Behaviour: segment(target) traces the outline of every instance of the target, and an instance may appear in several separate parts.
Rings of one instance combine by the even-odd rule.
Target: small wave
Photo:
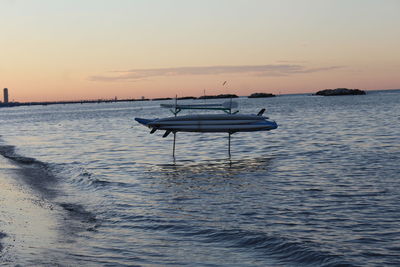
[[[43,162],[34,158],[22,156],[15,152],[15,146],[7,145],[0,145],[0,155],[1,155],[15,163],[18,167],[17,172],[20,178],[31,187],[37,190],[43,197],[53,200],[58,196],[66,192],[60,192],[60,177],[70,177],[71,172],[67,173],[61,171],[64,169],[69,169],[64,166],[66,164],[52,164]],[[80,223],[74,225],[74,231],[76,232],[85,229],[89,231],[95,231],[99,224],[94,214],[88,211],[81,204],[63,203],[56,203],[67,212],[70,218]],[[91,173],[82,170],[77,176],[91,186],[97,180],[93,178]],[[53,209],[53,205],[49,205],[49,209]]]
[[[0,232],[0,240],[3,238],[7,237],[7,234],[6,234],[2,232]],[[0,253],[2,251],[3,247],[1,243],[0,244]]]
[[[73,184],[78,186],[78,188],[83,189],[95,190],[112,183],[101,179],[92,173],[83,168],[81,162],[64,163],[51,163],[43,162],[35,158],[23,156],[16,152],[16,147],[11,145],[0,145],[0,155],[8,159],[15,164],[19,168],[15,171],[19,174],[19,178],[42,194],[46,199],[52,199],[65,192],[60,192],[60,183],[61,181]]]
[[[16,172],[20,174],[19,176],[23,181],[39,192],[44,196],[48,198],[52,198],[56,196],[57,191],[53,185],[57,180],[56,176],[52,173],[50,164],[41,161],[34,158],[22,156],[15,152],[15,147],[10,145],[0,145],[0,155],[10,160],[15,163],[19,167]]]
[[[323,266],[327,267],[350,266],[357,266],[342,259],[341,256],[330,253],[326,251],[320,250],[318,244],[307,242],[302,243],[297,241],[292,241],[282,236],[270,235],[262,232],[250,231],[246,231],[238,229],[224,230],[209,228],[198,229],[198,227],[188,225],[178,221],[167,221],[159,220],[155,221],[151,219],[141,216],[135,221],[144,223],[135,227],[128,225],[125,227],[132,228],[139,228],[148,231],[166,231],[178,236],[190,237],[199,242],[210,243],[218,243],[224,246],[241,250],[245,249],[262,257],[266,257],[274,259],[281,264],[299,266]]]
[[[73,227],[74,228],[74,232],[79,229],[79,230],[96,231],[100,224],[95,214],[86,210],[83,206],[79,204],[69,203],[58,203],[63,209],[67,211],[69,216],[76,221],[82,223],[77,227]],[[73,226],[71,224],[70,227],[72,227]],[[81,226],[85,225],[85,227]]]
[[[96,220],[96,216],[91,213],[85,210],[82,205],[70,203],[59,203],[59,205],[69,212],[75,217],[77,217],[83,221],[86,222],[95,222]]]
[[[0,154],[6,158],[7,158],[18,164],[27,165],[32,165],[34,164],[45,167],[47,166],[46,164],[34,158],[29,157],[25,157],[20,155],[15,152],[15,147],[10,145],[3,145],[1,146],[0,147]]]
[[[95,174],[83,167],[81,162],[73,162],[71,163],[59,164],[52,166],[53,171],[55,172],[57,176],[61,178],[64,177],[69,177],[65,181],[74,185],[82,189],[86,189],[90,190],[95,189],[99,187],[102,187],[108,184],[108,181],[102,180]]]
[[[238,230],[228,230],[216,231],[208,230],[206,231],[202,230],[197,233],[198,235],[203,237],[204,242],[220,242],[229,243],[228,247],[244,249],[245,248],[267,255],[274,258],[280,262],[286,264],[291,264],[307,266],[354,266],[344,261],[338,256],[312,248],[317,247],[316,244],[309,244],[296,242],[288,240],[280,236],[269,236],[264,233],[258,232],[253,232]]]
[[[137,184],[128,183],[122,182],[116,182],[104,180],[98,179],[94,179],[92,182],[92,184],[96,186],[107,187],[113,186],[118,188],[129,187],[137,187]]]

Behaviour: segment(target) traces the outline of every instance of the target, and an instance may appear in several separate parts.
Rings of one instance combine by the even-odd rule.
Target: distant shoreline
[[[175,98],[155,98],[151,99],[145,98],[138,99],[109,99],[87,100],[65,101],[54,101],[32,102],[18,102],[0,103],[0,108],[3,107],[29,106],[43,105],[43,106],[47,105],[66,104],[76,104],[99,103],[105,103],[126,102],[130,102],[151,101],[172,100]],[[210,95],[197,97],[189,96],[176,98],[179,100],[193,99],[194,100],[215,99],[234,98],[238,98],[238,96],[233,94],[223,94],[219,95]]]
[[[5,103],[0,103],[0,108],[2,107],[6,107],[27,106],[32,106],[41,105],[45,106],[46,105],[67,104],[76,104],[97,103],[104,103],[119,102],[123,102],[144,101],[148,101],[151,99],[125,99],[117,100],[113,99],[111,100],[101,99],[99,100],[87,100],[67,101],[53,101],[33,102],[15,102]]]
[[[109,99],[87,100],[65,101],[49,101],[27,102],[10,102],[6,104],[1,102],[0,103],[0,108],[5,107],[30,106],[35,106],[39,105],[46,106],[44,105],[71,104],[76,104],[99,103],[105,103],[128,102],[154,101],[174,100],[175,98],[164,97],[166,98],[156,98],[148,99],[150,98],[130,99]],[[240,96],[228,94],[224,94],[220,95],[215,95],[195,97],[191,96],[179,97],[176,99],[181,100],[189,100],[187,99],[195,100],[214,99],[239,98],[237,97],[244,98],[249,98],[249,96]],[[280,94],[276,96],[291,95],[308,95],[312,96],[316,93],[294,93],[292,94]],[[375,90],[364,90],[368,92],[391,91],[395,91],[400,89],[379,89]]]

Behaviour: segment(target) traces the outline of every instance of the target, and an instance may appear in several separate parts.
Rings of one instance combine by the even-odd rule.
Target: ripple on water
[[[54,188],[54,193],[48,199],[64,213],[61,220],[67,225],[84,226],[74,233],[60,235],[60,243],[39,256],[53,254],[71,264],[123,265],[265,266],[400,266],[399,255],[400,188],[398,179],[400,154],[398,117],[392,114],[400,114],[400,92],[395,91],[386,93],[375,92],[362,96],[324,98],[305,95],[282,96],[271,99],[251,99],[239,98],[242,113],[254,113],[263,107],[267,108],[267,115],[278,122],[279,128],[271,132],[255,133],[237,133],[232,136],[232,159],[227,158],[227,134],[177,134],[176,159],[171,156],[172,137],[162,138],[162,133],[148,134],[148,130],[132,121],[134,117],[154,118],[167,116],[164,110],[158,109],[158,101],[12,108],[0,113],[2,142],[0,152],[27,170],[25,174],[35,173],[37,188]],[[8,237],[2,239],[3,246]]]

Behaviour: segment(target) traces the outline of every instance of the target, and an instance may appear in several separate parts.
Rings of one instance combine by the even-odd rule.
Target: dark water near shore
[[[400,91],[380,91],[361,96],[327,97],[296,95],[264,99],[239,99],[241,113],[256,113],[265,106],[267,116],[277,121],[279,128],[271,132],[239,133],[232,136],[232,159],[227,159],[227,135],[221,134],[177,133],[177,161],[172,158],[172,136],[161,138],[162,133],[150,135],[147,129],[133,121],[134,117],[152,118],[169,116],[168,111],[158,107],[160,102],[145,102],[19,107],[0,110],[0,153],[18,166],[17,174],[20,180],[29,185],[48,205],[42,205],[57,222],[52,230],[57,234],[47,247],[41,242],[40,248],[31,245],[16,253],[12,248],[5,250],[3,260],[6,264],[41,265],[49,264],[76,265],[201,266],[400,266]],[[8,247],[11,241],[5,237],[0,240],[3,247]]]

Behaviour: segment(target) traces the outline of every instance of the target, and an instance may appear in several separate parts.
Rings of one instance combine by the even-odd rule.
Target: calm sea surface
[[[2,238],[4,264],[41,265],[174,266],[400,266],[400,91],[375,91],[362,96],[321,97],[305,95],[294,95],[263,99],[239,99],[240,113],[256,113],[262,108],[267,108],[266,115],[277,121],[279,128],[270,132],[239,133],[232,135],[232,159],[227,156],[227,134],[177,133],[176,161],[172,157],[172,135],[162,139],[162,131],[150,135],[149,130],[134,121],[134,117],[157,118],[171,116],[168,110],[159,108],[159,104],[168,102],[141,102],[57,105],[7,108],[0,109],[0,153],[17,166],[16,175],[40,200],[36,204],[48,211],[52,226],[48,233],[22,241],[21,245],[12,245],[12,238]],[[2,236],[11,236],[0,224]]]

